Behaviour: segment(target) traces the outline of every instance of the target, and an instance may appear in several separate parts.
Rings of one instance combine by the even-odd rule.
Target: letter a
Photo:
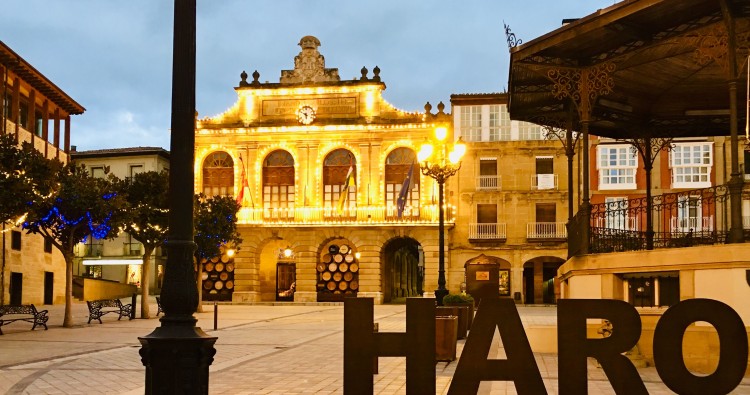
[[[448,395],[476,394],[481,381],[513,381],[518,394],[538,395],[547,393],[516,308],[512,300],[508,299],[494,299],[486,298],[481,302],[462,353],[448,392]],[[494,359],[486,359],[495,333],[495,328],[498,328],[508,358],[504,360]]]

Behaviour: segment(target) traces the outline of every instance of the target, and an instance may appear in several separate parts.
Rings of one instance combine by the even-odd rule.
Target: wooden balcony
[[[371,225],[375,226],[390,225],[437,225],[439,220],[438,205],[428,205],[420,207],[406,207],[399,218],[396,206],[372,206],[346,207],[340,211],[335,207],[315,207],[311,206],[288,208],[242,208],[238,214],[238,224],[254,224],[278,226],[282,225],[305,226],[303,225],[316,226],[333,224],[351,226],[364,226]],[[453,225],[453,206],[447,206],[445,210],[445,225]]]

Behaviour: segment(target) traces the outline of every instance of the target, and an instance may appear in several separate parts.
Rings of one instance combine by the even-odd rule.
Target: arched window
[[[234,167],[232,158],[227,152],[219,151],[211,154],[206,157],[203,163],[203,192],[207,197],[220,196],[233,196],[234,190]]]
[[[349,151],[345,149],[336,149],[327,155],[324,161],[323,170],[323,193],[324,207],[333,209],[330,212],[331,215],[356,216],[356,163],[354,155]],[[341,198],[343,192],[345,197]]]
[[[420,186],[420,171],[415,152],[411,149],[402,147],[394,149],[386,158],[385,169],[385,188],[387,212],[388,216],[398,216],[398,202],[399,198],[404,197],[405,201],[402,217],[406,217],[419,216]],[[402,192],[402,187],[406,184],[412,188],[407,192]],[[411,174],[410,182],[405,183],[407,177]]]
[[[263,181],[263,204],[266,217],[269,217],[271,209],[281,209],[284,217],[293,217],[295,193],[295,177],[294,160],[292,156],[289,152],[282,150],[275,150],[268,155],[263,162],[263,168],[262,173]]]

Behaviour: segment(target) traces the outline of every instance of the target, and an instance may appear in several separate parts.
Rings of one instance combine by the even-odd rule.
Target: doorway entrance
[[[10,293],[10,305],[22,305],[22,292],[23,274],[16,272],[11,272],[10,281],[10,285],[9,289]]]
[[[276,301],[294,301],[294,294],[296,287],[296,264],[292,262],[277,262],[276,283]]]
[[[423,256],[420,252],[421,246],[417,241],[410,238],[397,238],[391,240],[384,246],[382,260],[382,288],[384,303],[404,303],[406,297],[413,297],[422,295],[423,291],[424,273]]]
[[[45,272],[44,283],[44,304],[49,305],[53,304],[53,294],[54,272]]]

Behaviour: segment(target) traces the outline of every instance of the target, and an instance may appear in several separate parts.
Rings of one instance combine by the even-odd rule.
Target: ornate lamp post
[[[435,130],[435,137],[437,141],[438,149],[434,149],[433,145],[427,142],[423,144],[417,156],[420,163],[420,167],[422,174],[435,179],[438,184],[439,208],[439,266],[438,287],[435,291],[436,302],[441,307],[443,303],[443,297],[449,293],[445,286],[446,282],[445,277],[445,256],[444,247],[445,243],[444,226],[444,184],[448,178],[456,174],[461,166],[461,158],[465,153],[466,147],[461,138],[452,145],[452,150],[448,153],[448,142],[445,141],[448,136],[448,130],[444,127],[437,127]]]

